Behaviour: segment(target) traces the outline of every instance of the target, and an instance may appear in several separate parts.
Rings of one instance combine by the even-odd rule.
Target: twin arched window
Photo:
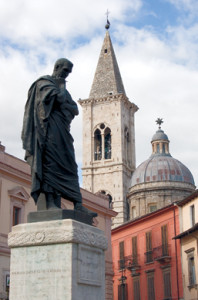
[[[94,132],[94,160],[109,159],[111,159],[111,131],[109,127],[106,127],[104,123],[103,123],[98,126],[98,127]]]

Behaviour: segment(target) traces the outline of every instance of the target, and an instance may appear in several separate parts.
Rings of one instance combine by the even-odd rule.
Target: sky
[[[151,139],[158,127],[154,121],[158,118],[163,118],[162,128],[169,137],[171,155],[189,168],[194,176],[195,184],[198,185],[198,36],[198,0],[71,0],[0,0],[0,141],[6,148],[6,152],[21,159],[25,156],[21,141],[21,132],[24,109],[30,85],[40,76],[52,73],[54,62],[61,57],[66,57],[74,63],[73,71],[67,80],[67,87],[75,101],[88,98],[105,33],[106,13],[108,8],[111,26],[109,31],[119,66],[126,93],[129,99],[139,107],[135,117],[136,161],[137,166],[151,155]],[[71,131],[73,136],[79,173],[82,165],[82,111],[79,105],[80,115],[73,121]]]

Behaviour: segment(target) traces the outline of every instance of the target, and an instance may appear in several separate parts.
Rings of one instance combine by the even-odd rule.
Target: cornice
[[[10,177],[17,177],[17,179],[19,179],[27,181],[29,183],[31,183],[31,175],[20,170],[13,167],[2,162],[0,162],[0,173],[4,174]]]
[[[133,109],[131,110],[135,112],[139,109],[138,106],[133,103],[129,101],[128,97],[127,97],[123,94],[117,94],[115,95],[110,95],[105,97],[99,98],[89,98],[82,100],[83,99],[78,100],[78,102],[82,107],[85,106],[89,105],[105,103],[118,102],[124,102],[128,107],[128,109]]]
[[[134,168],[128,166],[124,163],[120,163],[112,162],[111,164],[107,164],[99,165],[99,162],[97,166],[97,164],[95,164],[92,166],[87,167],[83,166],[81,169],[83,170],[81,171],[87,170],[91,170],[104,168],[105,169],[111,167],[111,168],[115,167],[120,166],[124,168],[128,171],[130,172],[134,172]],[[117,171],[121,171],[119,170],[121,169],[117,170],[117,169],[115,170],[113,169],[109,171],[109,173]]]

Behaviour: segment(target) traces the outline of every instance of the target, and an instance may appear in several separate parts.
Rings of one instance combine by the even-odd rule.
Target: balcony
[[[138,255],[128,255],[130,256],[126,256],[122,259],[118,261],[119,265],[119,269],[121,270],[126,269],[131,270],[133,268],[139,268],[138,261]]]
[[[148,251],[144,253],[145,255],[145,263],[152,263],[154,261],[153,256],[153,250],[149,250],[151,251]]]
[[[169,262],[171,260],[171,256],[170,245],[166,244],[162,245],[160,245],[160,246],[153,249],[153,259],[162,263],[167,262]]]

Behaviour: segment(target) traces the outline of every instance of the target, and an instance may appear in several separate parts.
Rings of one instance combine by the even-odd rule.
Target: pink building
[[[130,221],[112,230],[112,251],[114,275],[114,300],[149,300],[182,299],[183,295],[182,280],[181,264],[180,243],[173,239],[179,232],[179,216],[178,207],[173,203],[168,206]]]

